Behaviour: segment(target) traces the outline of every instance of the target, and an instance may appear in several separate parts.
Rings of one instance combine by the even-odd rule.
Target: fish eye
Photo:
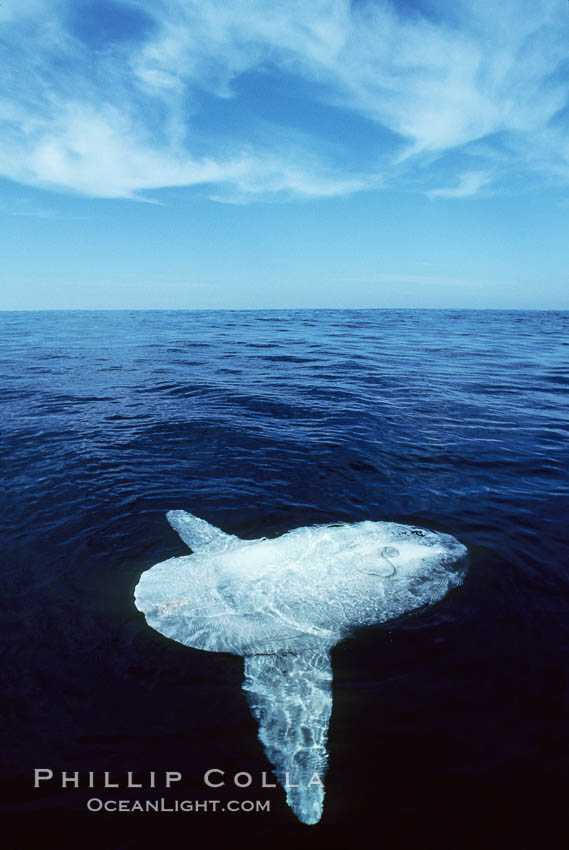
[[[359,571],[371,575],[377,576],[383,578],[388,578],[392,576],[396,573],[396,567],[389,558],[396,558],[400,554],[398,549],[392,546],[386,546],[377,550],[373,553],[369,553],[359,568]]]

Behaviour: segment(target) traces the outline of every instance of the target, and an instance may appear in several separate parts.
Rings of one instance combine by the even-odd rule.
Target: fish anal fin
[[[332,672],[328,645],[272,655],[253,655],[245,658],[245,680],[243,685],[253,714],[259,725],[259,736],[269,760],[274,765],[276,777],[285,790],[288,803],[297,817],[306,824],[315,824],[321,819],[324,796],[324,781],[328,760],[326,745],[332,705]]]

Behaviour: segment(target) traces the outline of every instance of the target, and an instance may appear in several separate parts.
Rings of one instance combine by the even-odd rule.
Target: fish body
[[[192,550],[192,554],[163,561],[143,573],[135,591],[135,603],[152,628],[171,639],[197,649],[238,654],[245,657],[244,689],[259,726],[259,736],[281,784],[286,787],[288,804],[304,823],[315,823],[321,818],[327,761],[326,738],[332,706],[332,673],[330,655],[331,648],[358,627],[385,622],[435,602],[462,582],[468,566],[467,549],[452,536],[390,522],[363,522],[297,528],[275,539],[241,540],[184,511],[170,511],[166,518]]]

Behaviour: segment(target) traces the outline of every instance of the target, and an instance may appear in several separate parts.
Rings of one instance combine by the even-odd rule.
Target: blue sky
[[[0,90],[0,135],[1,309],[88,308],[421,307],[569,308],[569,9],[565,0],[330,0],[200,0],[3,0],[0,10],[1,85]]]

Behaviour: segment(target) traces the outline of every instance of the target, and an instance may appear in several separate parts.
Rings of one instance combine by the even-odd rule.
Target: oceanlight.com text
[[[120,813],[137,813],[146,812],[175,813],[180,812],[189,814],[235,812],[243,813],[270,812],[270,800],[232,800],[225,802],[218,800],[202,800],[198,801],[186,800],[178,800],[168,801],[163,798],[156,800],[125,800],[90,798],[87,802],[86,808],[91,812]]]

